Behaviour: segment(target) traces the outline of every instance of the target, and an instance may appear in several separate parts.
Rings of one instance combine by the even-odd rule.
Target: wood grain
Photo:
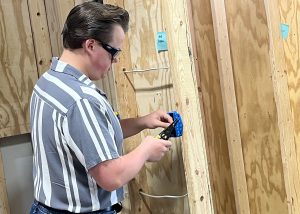
[[[279,24],[287,24],[289,27],[288,37],[285,39],[281,37],[280,32],[275,42],[276,45],[278,42],[283,43],[277,50],[278,54],[284,59],[284,68],[280,70],[279,74],[286,80],[287,77],[289,94],[284,94],[285,98],[290,100],[287,102],[286,100],[284,104],[289,105],[291,113],[291,117],[288,122],[288,126],[285,126],[288,130],[294,132],[292,137],[288,138],[285,142],[282,142],[283,160],[284,166],[287,170],[285,174],[287,185],[286,183],[288,202],[287,200],[290,209],[290,213],[300,213],[300,198],[298,192],[300,188],[299,185],[299,180],[300,172],[299,174],[300,162],[300,149],[298,145],[300,141],[300,91],[299,87],[300,81],[300,38],[299,40],[300,32],[300,0],[291,0],[287,1],[277,1],[273,2],[273,7],[279,11],[276,15],[277,21],[274,25],[273,29],[277,29],[279,32]]]
[[[52,32],[50,33],[50,37],[52,52],[52,56],[60,56],[63,50],[61,33],[63,28],[63,26],[68,14],[70,11],[74,6],[75,5],[74,0],[63,0],[65,1],[57,0],[46,0],[45,3],[46,10],[48,23],[49,32]]]
[[[130,26],[128,34],[128,43],[124,43],[121,60],[115,67],[115,71],[118,99],[118,106],[122,116],[133,116],[144,115],[160,108],[164,109],[168,111],[174,110],[175,104],[173,97],[170,73],[167,69],[160,69],[142,72],[131,72],[135,69],[141,70],[151,68],[168,67],[167,53],[157,53],[155,42],[157,32],[164,30],[162,19],[160,1],[137,1],[125,1],[123,6],[129,11],[130,17]],[[131,210],[128,210],[129,213],[181,213],[187,209],[185,200],[158,200],[139,196],[138,189],[140,188],[147,193],[161,195],[169,194],[180,195],[186,192],[180,148],[180,142],[176,141],[174,146],[172,152],[160,162],[156,164],[149,164],[141,171],[136,179],[129,184],[129,193],[131,205]],[[134,139],[135,145],[126,146],[126,151],[129,151],[139,144],[142,138],[147,135],[156,135],[160,130],[146,131],[140,136]],[[109,1],[109,3],[118,3],[118,1]],[[144,203],[141,199],[145,199]]]
[[[124,71],[130,69],[132,66],[130,55],[129,41],[127,36],[122,46],[122,50],[119,63],[115,64],[113,68],[115,75],[115,79],[117,99],[117,108],[120,113],[121,118],[137,117],[138,115],[136,98],[133,85],[133,78],[132,74],[125,74]],[[128,187],[126,191],[128,190],[125,195],[124,207],[121,214],[142,213],[147,213],[147,207],[143,201],[139,194],[139,190],[148,191],[147,175],[145,169],[142,169],[136,178],[129,182]],[[126,140],[124,144],[124,152],[127,153],[131,151],[138,145],[139,145],[142,139],[140,133]],[[118,5],[125,8],[124,1],[120,0],[108,0],[104,2],[115,5]]]
[[[131,70],[146,70],[152,68],[155,70],[138,72],[133,72],[133,85],[137,101],[138,111],[138,115],[145,115],[159,109],[167,111],[177,110],[174,95],[172,83],[172,77],[169,69],[160,69],[169,67],[168,52],[158,52],[156,46],[156,38],[157,32],[165,31],[166,28],[162,14],[162,1],[147,1],[138,0],[134,1],[126,1],[125,7],[129,12],[131,16],[130,25],[130,30],[128,33],[131,60],[132,64]],[[186,193],[186,186],[183,167],[180,142],[175,140],[171,152],[167,155],[159,163],[146,164],[147,180],[149,189],[148,193],[156,195],[182,195]],[[173,200],[162,200],[148,198],[150,208],[152,213],[180,213],[184,212],[185,206],[185,201],[181,199]],[[147,135],[157,136],[160,130],[147,130],[142,133],[143,138]]]
[[[37,68],[31,29],[32,28],[29,16],[27,1],[6,1],[2,0],[0,3],[1,28],[0,29],[0,54],[1,58],[0,65],[0,101],[0,137],[16,135],[29,132],[29,101],[33,86],[37,79]]]
[[[48,30],[48,26],[45,7],[44,1],[36,0],[32,0],[28,1],[28,7],[29,11],[33,37],[35,54],[36,59],[36,63],[38,70],[39,75],[40,75],[47,70],[48,70],[51,62],[52,55],[51,50],[50,35]]]
[[[278,118],[274,94],[272,75],[272,66],[270,60],[270,44],[267,18],[264,1],[252,1],[242,2],[233,0],[229,2],[225,2],[232,62],[240,128],[248,193],[249,201],[250,213],[288,213],[281,155],[280,142],[280,133],[278,125]]]
[[[192,53],[190,29],[188,18],[188,6],[186,1],[169,1],[171,2],[162,1],[163,9],[163,18],[166,28],[169,44],[169,54],[170,68],[173,78],[175,98],[178,103],[178,109],[182,114],[184,125],[184,134],[182,140],[182,144],[184,164],[187,185],[190,213],[214,213],[208,166],[206,151],[207,151],[204,135],[203,113],[201,109],[197,87],[197,80],[195,70],[194,59]]]
[[[218,32],[214,33],[212,13],[216,16],[215,19],[219,19],[223,18],[222,8],[219,0],[218,3],[218,8],[212,8],[209,0],[191,1],[191,2],[191,10],[196,43],[195,45],[196,49],[199,77],[199,91],[201,95],[200,99],[203,103],[206,129],[208,158],[212,182],[213,193],[213,200],[216,213],[224,213],[228,214],[241,213],[236,211],[235,196],[233,187],[235,184],[236,189],[241,188],[242,183],[240,179],[244,179],[244,185],[246,186],[245,176],[243,176],[243,158],[241,152],[241,145],[238,145],[238,141],[233,144],[233,134],[239,131],[233,123],[236,122],[238,125],[238,118],[226,111],[229,107],[236,108],[236,104],[234,98],[234,92],[228,90],[229,87],[223,87],[225,78],[232,76],[229,69],[224,70],[224,65],[220,64],[218,69],[217,52],[218,50],[218,57],[224,59],[221,63],[231,59],[227,57],[228,46],[228,42],[220,41],[224,36],[219,33],[228,33],[223,31],[226,26],[226,22],[222,23],[218,20],[214,20],[215,26],[223,26],[217,28]],[[242,194],[247,194],[247,190],[242,192],[237,191],[237,203],[239,207],[243,206],[243,198]],[[236,152],[240,152],[241,161],[237,161],[234,155],[239,154]],[[229,146],[232,162],[232,168],[230,165],[228,147]],[[224,101],[224,108],[222,101],[222,91],[226,97]],[[230,130],[234,132],[228,134],[228,142],[227,139],[226,131]],[[233,185],[231,171],[233,171],[234,181]],[[218,46],[216,47],[215,36],[218,42]],[[226,82],[227,85],[234,83]],[[227,145],[229,140],[231,146]],[[222,76],[219,78],[219,71]],[[225,127],[225,117],[227,122]],[[223,81],[220,83],[220,79]]]

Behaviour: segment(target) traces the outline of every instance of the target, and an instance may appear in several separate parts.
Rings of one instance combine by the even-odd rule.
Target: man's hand
[[[147,136],[142,142],[140,145],[140,146],[144,151],[145,156],[147,157],[147,161],[152,162],[156,162],[160,160],[165,154],[168,150],[169,151],[172,145],[173,144],[169,141],[164,140],[151,137],[152,136]]]
[[[112,191],[122,186],[134,178],[141,169],[145,162],[156,162],[162,159],[163,156],[171,149],[172,143],[168,141],[147,136],[142,142],[139,146],[129,153],[125,155],[115,159],[108,160],[98,164],[89,170],[89,172],[96,181],[99,186],[108,191]]]
[[[125,119],[121,120],[121,125],[123,133],[124,138],[126,138],[134,135],[145,129],[154,129],[159,127],[164,128],[168,127],[173,121],[172,117],[166,112],[162,110],[158,110],[154,112],[142,117]]]
[[[166,112],[162,110],[158,110],[154,112],[140,118],[143,122],[142,122],[145,126],[145,128],[154,129],[159,127],[164,128],[168,127],[173,121],[172,117]]]

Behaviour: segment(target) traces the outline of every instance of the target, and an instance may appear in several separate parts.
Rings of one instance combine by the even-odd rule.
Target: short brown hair
[[[117,24],[121,26],[126,33],[128,29],[129,17],[128,12],[124,9],[120,7],[113,5],[108,4],[104,4],[97,2],[85,2],[74,7],[70,12],[67,18],[62,32],[63,40],[63,44],[64,48],[70,49],[74,49],[81,48],[84,41],[91,38],[104,43],[107,43],[111,42],[113,29],[113,26]]]

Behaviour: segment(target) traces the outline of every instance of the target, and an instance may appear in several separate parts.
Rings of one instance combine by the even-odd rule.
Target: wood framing
[[[206,147],[203,129],[203,125],[202,121],[203,115],[200,107],[194,61],[191,44],[190,29],[188,18],[188,6],[186,1],[163,1],[163,15],[166,26],[169,44],[169,52],[170,68],[172,72],[175,92],[177,102],[184,121],[184,134],[182,140],[183,155],[188,194],[190,213],[214,213],[208,166],[206,151]]]
[[[287,76],[289,95],[284,95],[289,97],[293,125],[289,124],[289,127],[294,126],[294,144],[291,140],[285,147],[285,143],[281,143],[285,151],[283,158],[283,162],[287,168],[289,175],[289,182],[290,182],[286,188],[288,188],[287,192],[288,202],[291,209],[291,213],[300,213],[300,200],[298,192],[299,190],[299,183],[300,153],[300,147],[298,146],[300,141],[300,87],[299,89],[300,81],[300,39],[300,0],[293,0],[289,1],[276,1],[274,7],[279,9],[280,19],[275,24],[278,30],[279,23],[288,27],[287,37],[282,37],[285,63],[285,68],[283,75],[284,79],[286,74]],[[282,45],[276,50],[282,53]],[[279,15],[276,13],[276,17],[278,20]],[[282,74],[282,69],[280,73]]]
[[[208,214],[222,213],[231,214],[296,214],[300,213],[300,148],[298,144],[300,140],[300,42],[300,0],[281,1],[277,0],[230,1],[220,0],[108,0],[103,3],[115,4],[125,8],[130,13],[130,24],[118,63],[113,65],[113,69],[105,79],[97,81],[96,85],[106,93],[115,110],[119,111],[122,118],[142,116],[159,109],[170,111],[176,110],[181,114],[184,126],[183,138],[171,139],[173,143],[172,149],[159,163],[147,163],[135,179],[129,183],[125,195],[123,214],[141,213]],[[63,50],[61,33],[66,17],[73,6],[87,0],[48,0],[12,1],[0,0],[0,12],[2,23],[0,29],[1,52],[0,71],[0,138],[29,132],[29,101],[33,87],[39,76],[48,69],[52,56],[60,56]],[[124,153],[131,152],[147,135],[156,136],[162,129],[147,130],[125,141]],[[0,213],[9,214],[9,209],[1,156],[0,153]],[[188,192],[188,197],[174,200],[141,196],[140,191],[154,195],[183,195]],[[166,32],[167,50],[157,51],[158,32]],[[288,29],[288,34],[283,37],[280,31],[282,24]]]
[[[122,53],[120,57],[120,63],[114,65],[115,80],[117,97],[118,97],[117,110],[120,112],[121,118],[137,117],[138,115],[136,98],[134,90],[133,81],[133,74],[128,74],[124,73],[125,70],[129,70],[132,66],[130,55],[130,51],[128,38],[127,36],[122,49]],[[146,172],[144,168],[136,178],[131,181],[128,185],[128,191],[125,200],[124,208],[122,213],[140,213],[143,209],[146,213],[149,208],[145,204],[139,194],[139,190],[141,189],[144,191],[149,191],[148,186]],[[132,151],[141,141],[142,139],[140,134],[139,134],[125,141],[124,150],[125,153]],[[125,7],[125,6],[123,1],[106,1],[108,3]]]
[[[237,1],[227,2],[223,5],[216,1],[212,1],[212,6],[217,50],[225,55],[218,54],[221,85],[222,84],[225,119],[231,122],[235,118],[235,123],[240,129],[231,129],[229,125],[226,125],[233,177],[237,209],[237,213],[288,213],[288,199],[292,189],[287,190],[288,180],[298,179],[289,177],[295,169],[291,164],[288,168],[282,160],[288,161],[285,156],[285,150],[292,151],[288,149],[293,143],[291,119],[289,110],[287,87],[285,77],[279,74],[284,65],[279,53],[281,42],[276,27],[276,19],[280,16],[274,15],[276,10],[269,1],[243,2]],[[240,137],[240,143],[234,147],[230,146],[230,137],[238,130]],[[227,111],[225,106],[231,101],[230,107],[236,108],[236,112]],[[227,81],[229,76],[221,73],[227,70],[232,70],[231,80]],[[235,168],[242,174],[235,175]],[[230,93],[227,88],[232,89]],[[236,138],[233,142],[237,143]]]
[[[195,1],[190,1],[191,5],[191,18],[193,22],[193,29],[191,32],[191,36],[194,32],[195,46],[196,51],[195,55],[198,66],[197,72],[199,76],[198,90],[200,94],[199,98],[203,106],[205,125],[206,141],[210,174],[212,186],[212,191],[215,213],[224,213],[229,214],[237,213],[236,209],[232,175],[227,141],[225,119],[222,100],[222,88],[220,83],[215,37],[213,24],[211,4],[210,0],[197,0]],[[229,121],[229,123],[233,123],[234,121]]]
[[[287,203],[289,211],[288,213],[300,213],[300,199],[299,195],[300,185],[299,163],[297,160],[297,146],[294,133],[295,133],[294,118],[293,118],[288,85],[288,70],[285,56],[283,40],[280,27],[281,22],[279,1],[264,0],[268,22],[269,35],[270,41],[270,62],[272,66],[272,76],[274,88],[275,98],[278,115],[278,124],[280,132],[280,139],[281,151],[283,166],[283,171],[285,183],[285,187],[287,196]],[[298,1],[299,5],[300,7],[300,1]],[[299,61],[299,54],[298,59]]]
[[[151,1],[146,4],[140,0],[135,1],[111,1],[110,3],[120,5],[129,11],[130,17],[130,27],[127,34],[128,38],[122,48],[122,55],[118,63],[115,65],[114,70],[116,81],[118,100],[118,109],[121,113],[121,117],[125,118],[145,115],[159,109],[163,109],[167,111],[177,110],[173,91],[172,78],[169,66],[168,52],[158,52],[156,48],[156,40],[157,32],[165,31],[166,27],[162,13],[162,1]],[[181,152],[181,142],[177,140],[173,142],[172,151],[163,158],[160,162],[147,164],[139,174],[129,185],[129,193],[131,205],[131,209],[125,211],[129,213],[176,213],[189,212],[187,204],[183,197],[176,200],[164,199],[155,199],[140,195],[138,191],[140,188],[146,193],[156,195],[184,195],[186,192],[186,187]],[[160,130],[146,130],[134,138],[128,139],[125,143],[126,153],[137,146],[146,135],[156,136]]]
[[[227,138],[230,156],[231,170],[234,188],[236,209],[237,213],[244,214],[250,214],[248,194],[242,149],[240,131],[238,113],[236,101],[235,88],[230,51],[230,47],[228,34],[227,21],[224,0],[219,1],[213,0],[211,2],[211,7],[213,20],[217,54],[218,58],[218,66],[222,91],[223,103]]]

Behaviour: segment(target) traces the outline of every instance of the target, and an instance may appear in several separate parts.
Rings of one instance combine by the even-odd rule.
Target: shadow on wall
[[[0,139],[0,150],[1,150],[4,168],[8,198],[10,209],[10,214],[28,214],[33,200],[33,190],[32,167],[32,148],[30,134],[24,134]]]

